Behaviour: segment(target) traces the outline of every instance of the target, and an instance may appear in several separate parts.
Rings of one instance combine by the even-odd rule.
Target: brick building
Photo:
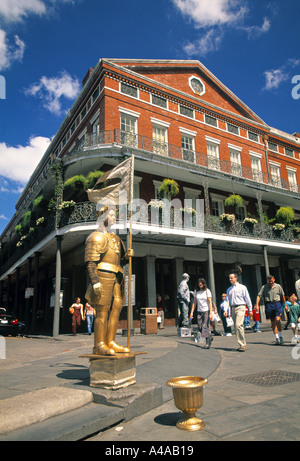
[[[248,287],[253,301],[268,272],[273,273],[289,295],[294,289],[294,283],[299,269],[300,195],[300,133],[289,134],[269,126],[198,61],[102,59],[84,76],[82,89],[16,204],[16,212],[1,236],[1,303],[25,319],[31,331],[65,332],[70,330],[70,319],[67,308],[76,296],[84,297],[87,280],[84,258],[85,239],[96,227],[95,206],[89,202],[81,181],[94,171],[107,171],[132,154],[135,158],[135,195],[147,203],[156,198],[159,187],[165,178],[175,180],[179,187],[178,199],[184,204],[185,199],[194,209],[199,200],[205,204],[201,230],[203,239],[200,244],[186,245],[186,239],[194,235],[194,224],[180,229],[173,224],[154,228],[148,217],[143,218],[143,232],[138,232],[140,223],[135,223],[133,272],[136,280],[135,305],[133,309],[134,327],[139,325],[139,307],[156,306],[158,294],[162,296],[167,324],[175,324],[177,316],[176,290],[183,272],[189,272],[192,290],[199,275],[206,278],[216,303],[220,303],[220,295],[228,286],[226,271],[240,264],[243,270],[241,279]],[[273,227],[283,222],[277,212],[282,207],[292,209],[292,215],[281,231]],[[70,209],[48,209],[54,196],[57,203],[73,200],[76,205]],[[242,197],[242,202],[231,208],[225,200],[232,195]],[[226,225],[221,219],[224,214],[234,215],[234,222]],[[65,181],[77,177],[77,183],[72,189]],[[126,310],[121,315],[120,327],[125,327]],[[245,220],[248,216],[258,222],[252,227]],[[34,287],[33,296],[25,297],[25,290]]]

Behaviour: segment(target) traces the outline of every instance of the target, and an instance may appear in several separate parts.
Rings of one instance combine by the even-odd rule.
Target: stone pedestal
[[[136,383],[136,362],[135,357],[138,353],[130,353],[132,352],[124,354],[117,354],[113,356],[105,355],[98,355],[92,354],[81,356],[84,357],[89,358],[90,364],[90,386],[93,387],[114,390],[129,386]]]

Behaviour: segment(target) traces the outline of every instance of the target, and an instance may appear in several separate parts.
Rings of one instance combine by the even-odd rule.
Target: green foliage
[[[22,224],[23,228],[25,228],[29,227],[31,222],[31,217],[32,213],[30,210],[26,212],[23,216]]]
[[[72,177],[65,181],[64,186],[65,188],[69,187],[73,189],[75,191],[79,189],[85,188],[86,180],[85,176],[81,175],[76,175]]]
[[[294,219],[294,210],[290,207],[280,207],[278,211],[277,212],[275,217],[278,222],[283,224],[286,226],[290,226],[292,222]]]
[[[168,199],[173,198],[178,195],[179,191],[179,187],[178,183],[174,180],[165,178],[167,179],[164,179],[161,185],[158,190],[158,194],[160,199],[166,198]]]
[[[226,207],[238,207],[243,205],[243,198],[239,195],[233,194],[231,195],[225,199],[225,203],[224,201]]]
[[[19,234],[21,237],[23,234],[23,228],[21,224],[19,224],[15,226],[15,233]]]
[[[38,196],[35,200],[34,198],[32,205],[33,210],[34,210],[40,207],[42,204],[44,200],[44,199],[43,195]]]
[[[85,189],[92,189],[95,185],[98,179],[104,174],[102,171],[98,170],[96,171],[90,172],[86,178],[85,183]]]

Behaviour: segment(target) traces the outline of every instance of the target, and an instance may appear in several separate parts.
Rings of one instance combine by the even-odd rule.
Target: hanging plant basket
[[[177,182],[175,180],[171,179],[164,179],[161,185],[158,190],[158,192],[159,198],[163,199],[164,198],[169,199],[173,198],[177,196],[179,192],[179,186]]]
[[[226,198],[224,203],[226,207],[234,208],[239,207],[243,205],[243,198],[239,195],[233,194]]]

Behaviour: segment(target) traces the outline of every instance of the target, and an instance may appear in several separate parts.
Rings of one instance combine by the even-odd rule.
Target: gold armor
[[[121,265],[124,260],[125,250],[123,242],[117,235],[106,232],[94,231],[87,239],[86,243],[85,260],[86,261],[91,282],[88,287],[86,294],[86,298],[91,305],[96,309],[96,314],[94,332],[94,353],[113,355],[117,352],[129,352],[128,348],[120,346],[114,342],[118,326],[119,316],[123,303],[123,295],[124,273]],[[111,308],[111,310],[108,322],[108,313]]]

